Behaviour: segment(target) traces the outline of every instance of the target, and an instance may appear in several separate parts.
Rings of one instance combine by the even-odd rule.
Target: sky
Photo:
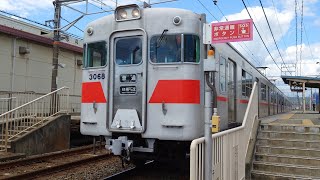
[[[153,8],[162,7],[167,7],[187,9],[197,13],[205,13],[208,22],[218,22],[246,19],[250,18],[243,3],[245,3],[258,30],[270,53],[267,51],[256,30],[254,30],[254,36],[252,41],[232,43],[254,66],[267,66],[266,74],[270,79],[274,80],[276,85],[287,94],[292,96],[288,86],[283,84],[280,70],[283,63],[290,64],[296,64],[298,61],[298,72],[292,75],[315,76],[320,75],[320,63],[316,64],[320,59],[320,0],[222,0],[218,0],[217,5],[213,4],[213,0],[178,0],[178,1],[152,5]],[[30,1],[32,0],[0,0],[0,10],[14,14],[43,24],[48,20],[52,20],[54,9],[52,0]],[[62,11],[62,27],[68,23],[64,20],[71,22],[82,15],[73,9],[85,11],[85,2],[68,5],[74,9],[63,6]],[[82,37],[84,27],[90,22],[100,17],[108,15],[113,12],[106,12],[99,14],[85,16],[76,23],[74,27],[70,28],[68,32],[76,35]],[[116,0],[89,0],[88,13],[106,11],[114,9],[116,5]],[[118,0],[118,4],[129,4],[133,3],[142,4],[142,0]],[[274,42],[261,6],[260,1],[261,1],[275,39],[276,43]],[[165,0],[150,0],[151,4]],[[297,10],[295,10],[295,1],[297,1]],[[303,21],[302,26],[302,36],[301,33],[301,21]],[[298,30],[296,40],[296,25]],[[303,65],[300,71],[300,63]],[[303,17],[301,15],[303,8]]]

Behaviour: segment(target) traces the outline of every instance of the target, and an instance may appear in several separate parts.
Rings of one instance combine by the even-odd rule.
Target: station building
[[[0,15],[0,77],[0,93],[11,92],[32,92],[38,94],[48,94],[51,90],[52,71],[53,67],[52,63],[53,55],[53,34],[50,30],[27,23],[13,18],[2,15]],[[57,82],[58,88],[65,86],[70,87],[70,95],[75,98],[70,98],[74,107],[73,112],[76,108],[80,112],[81,79],[82,59],[82,48],[83,44],[82,40],[69,36],[62,36],[63,38],[60,43],[59,56],[59,62]]]

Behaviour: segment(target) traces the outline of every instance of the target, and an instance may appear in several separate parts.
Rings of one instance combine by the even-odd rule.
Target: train
[[[210,77],[211,85],[216,89],[210,102],[216,101],[217,112],[220,117],[220,131],[241,125],[249,99],[254,81],[258,82],[259,94],[259,117],[265,117],[285,112],[291,110],[291,104],[287,97],[234,47],[228,43],[208,45],[203,43],[203,27],[206,22],[206,16],[188,10],[173,8],[142,8],[134,4],[116,7],[114,13],[93,21],[86,26],[84,36],[84,59],[82,75],[81,121],[80,132],[85,135],[105,137],[107,147],[111,152],[128,160],[142,161],[161,157],[178,158],[185,159],[188,153],[191,141],[204,135],[205,101],[205,93],[206,83],[203,60],[208,58],[208,51],[213,52],[213,63],[217,70]]]

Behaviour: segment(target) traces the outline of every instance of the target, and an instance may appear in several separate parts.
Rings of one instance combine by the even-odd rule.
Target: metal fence
[[[2,114],[21,105],[26,103],[40,96],[37,96],[37,94],[33,92],[0,92],[0,114]]]
[[[0,140],[0,151],[7,151],[10,146],[10,142],[16,138],[21,136],[33,129],[40,126],[49,120],[49,118],[62,113],[68,113],[70,109],[69,104],[69,88],[63,86],[62,88],[37,98],[26,103],[20,106],[15,108],[0,115],[0,131],[1,135]],[[13,98],[9,100],[14,100]]]
[[[16,92],[0,91],[0,114],[2,114],[10,110],[27,103],[46,94],[42,93],[28,92]],[[81,108],[81,96],[79,95],[69,95],[69,103],[70,103],[68,111],[74,113],[80,114]]]
[[[236,180],[245,178],[245,160],[249,143],[252,138],[252,130],[254,121],[258,119],[258,93],[257,84],[255,81],[253,88],[245,115],[243,121],[242,126],[217,133],[212,135],[213,144],[212,161],[213,172],[212,179],[227,180]],[[190,149],[190,180],[203,180],[205,176],[204,175],[204,165],[206,160],[204,156],[205,152],[205,139],[204,137],[197,139],[192,141]]]

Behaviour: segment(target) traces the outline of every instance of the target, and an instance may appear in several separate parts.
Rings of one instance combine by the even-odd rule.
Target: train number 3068
[[[89,80],[95,80],[99,79],[97,80],[101,79],[105,79],[105,74],[103,73],[96,73],[98,74],[95,73],[93,74],[89,74]]]

